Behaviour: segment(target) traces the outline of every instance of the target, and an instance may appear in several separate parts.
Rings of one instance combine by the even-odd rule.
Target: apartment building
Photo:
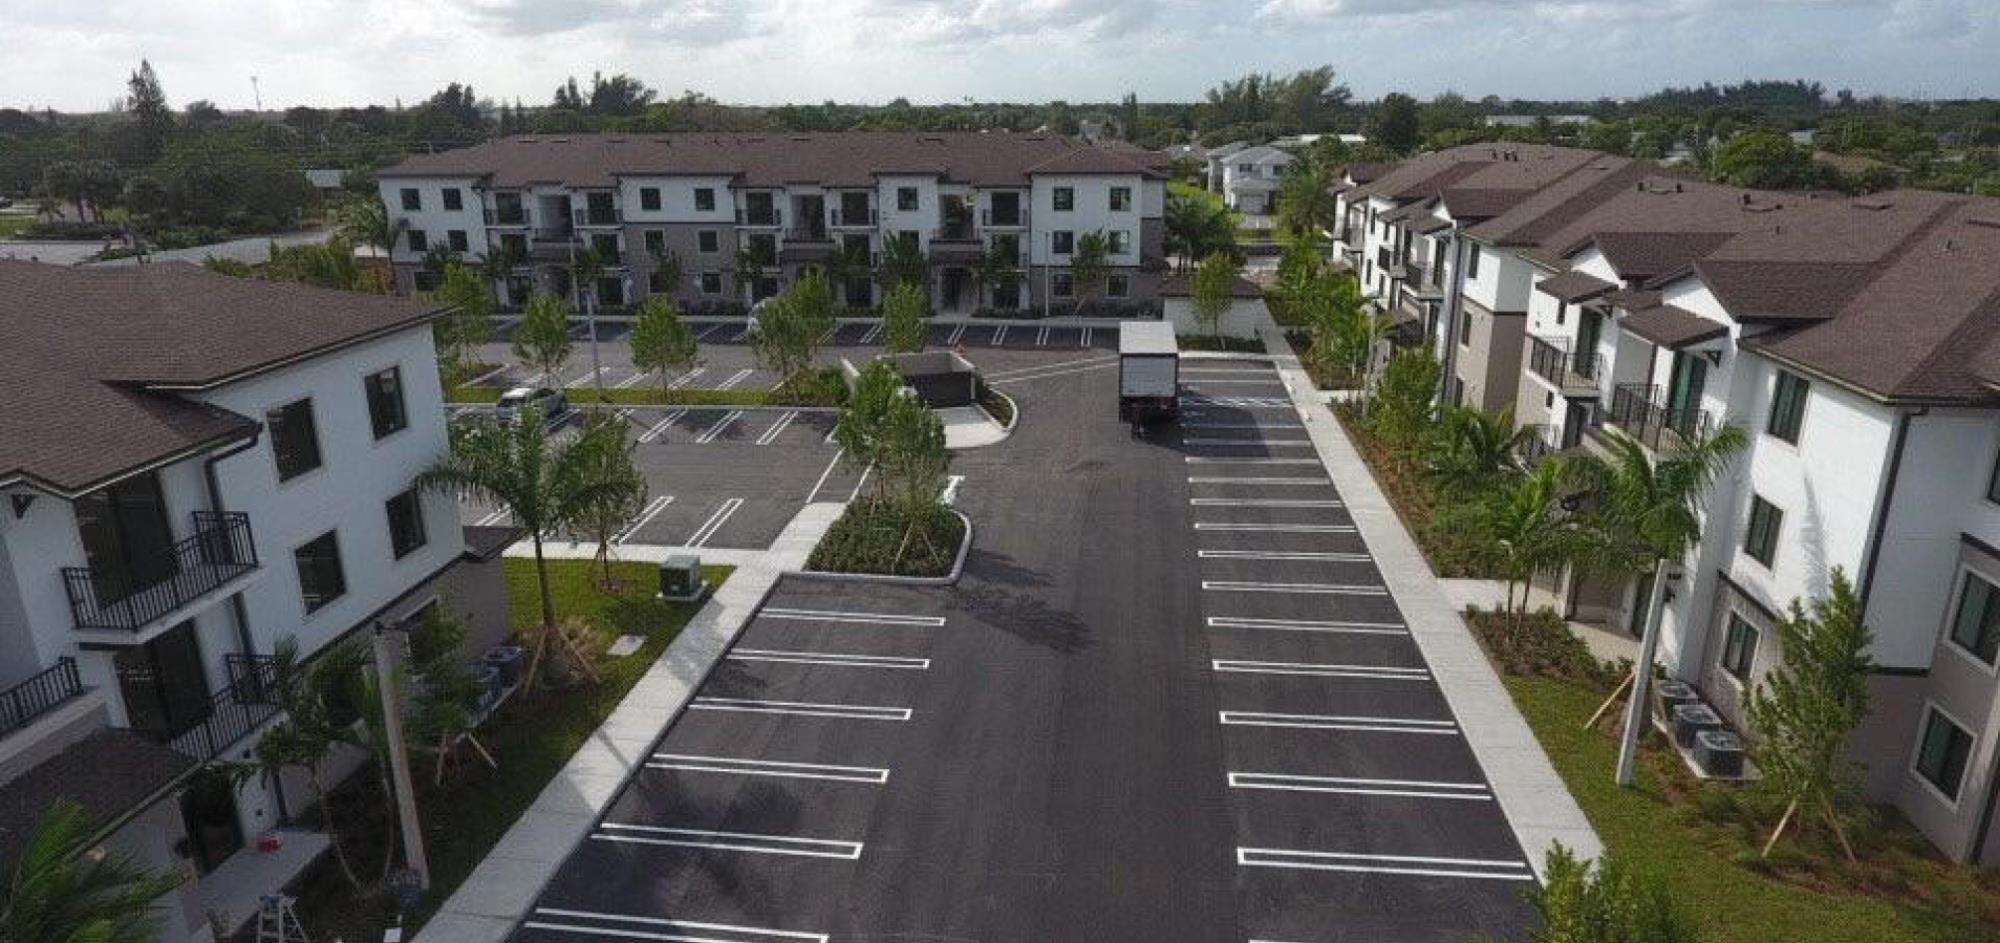
[[[1116,142],[1095,144],[1051,134],[849,132],[798,134],[595,134],[511,137],[444,153],[415,156],[378,174],[381,195],[399,232],[391,258],[404,291],[427,288],[426,254],[439,245],[466,259],[507,261],[495,290],[504,304],[519,305],[534,291],[571,296],[578,252],[590,248],[606,265],[593,289],[600,303],[616,306],[663,294],[692,309],[753,302],[779,293],[808,270],[827,274],[843,304],[859,309],[879,304],[884,256],[892,239],[909,246],[926,261],[932,305],[943,313],[1056,307],[1080,300],[1067,265],[1083,235],[1100,231],[1108,244],[1108,275],[1090,299],[1121,304],[1153,303],[1164,266],[1165,156]],[[679,282],[664,283],[661,260],[679,262]]]
[[[243,760],[278,714],[270,693],[273,649],[290,637],[305,658],[379,622],[393,623],[442,599],[470,614],[480,635],[506,623],[498,569],[467,560],[497,553],[505,535],[462,532],[451,497],[415,492],[411,480],[447,450],[445,419],[429,324],[438,312],[411,301],[229,277],[179,262],[96,270],[0,261],[0,495],[0,862],[10,861],[57,798],[79,803],[104,846],[188,876],[170,905],[165,943],[208,939],[217,913],[226,932],[325,848],[325,836],[288,826],[311,796],[299,781],[235,784],[212,765]],[[280,851],[258,851],[255,838],[275,830],[285,841]]]
[[[1410,317],[1436,317],[1419,336],[1431,340],[1448,368],[1443,396],[1490,409],[1516,409],[1516,422],[1537,430],[1531,457],[1565,449],[1601,449],[1608,429],[1663,455],[1722,423],[1738,425],[1751,435],[1704,507],[1705,537],[1669,588],[1660,660],[1740,728],[1746,694],[1783,658],[1775,624],[1793,602],[1825,595],[1836,567],[1855,581],[1874,637],[1873,713],[1855,740],[1868,796],[1897,806],[1949,855],[1987,864],[2000,862],[2000,201],[1928,192],[1895,192],[1857,198],[1805,193],[1761,193],[1662,176],[1652,167],[1590,160],[1484,221],[1459,221],[1457,183],[1487,172],[1434,154],[1344,192],[1343,247],[1379,303]],[[1551,577],[1566,616],[1637,632],[1649,587],[1570,574]],[[1406,261],[1439,251],[1448,274],[1436,284],[1436,300],[1415,315],[1406,312],[1425,297]],[[1520,330],[1509,338],[1475,325],[1495,310],[1518,310]],[[1512,357],[1511,382],[1491,364]],[[1434,198],[1427,212],[1395,211]]]
[[[1287,151],[1271,145],[1249,146],[1227,154],[1219,162],[1219,192],[1230,209],[1250,215],[1266,215],[1276,212],[1276,198],[1284,173],[1298,158]]]

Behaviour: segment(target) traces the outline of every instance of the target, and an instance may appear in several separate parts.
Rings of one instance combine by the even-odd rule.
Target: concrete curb
[[[744,563],[713,594],[599,727],[415,937],[415,943],[499,943],[510,934],[574,848],[583,841],[631,775],[650,755],[653,747],[784,575],[797,572],[841,511],[841,503],[819,502],[803,507],[766,552]]]
[[[1602,853],[1601,841],[1562,781],[1491,664],[1376,481],[1293,354],[1272,357],[1320,459],[1337,488],[1420,649],[1537,876],[1542,878],[1546,853],[1558,841],[1587,861]],[[1282,341],[1281,332],[1268,318],[1259,330]]]
[[[964,523],[964,532],[952,569],[947,575],[939,577],[920,577],[879,574],[845,573],[829,571],[801,570],[795,575],[818,580],[886,583],[914,585],[942,586],[955,584],[961,577],[972,541],[973,525],[963,513],[953,508],[952,512]]]

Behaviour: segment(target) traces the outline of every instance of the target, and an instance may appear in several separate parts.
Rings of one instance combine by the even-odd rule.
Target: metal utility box
[[[702,575],[699,557],[692,555],[675,555],[662,562],[659,571],[659,596],[665,600],[680,602],[692,602],[705,596],[709,587]]]
[[[1662,717],[1671,722],[1676,708],[1685,704],[1695,704],[1702,703],[1699,694],[1693,686],[1683,681],[1669,680],[1661,680],[1656,687]]]
[[[1672,724],[1674,739],[1677,745],[1684,749],[1692,749],[1699,734],[1705,731],[1721,729],[1724,725],[1721,717],[1705,704],[1683,704],[1674,710]]]
[[[1127,321],[1120,324],[1120,349],[1119,415],[1122,420],[1139,421],[1157,418],[1174,419],[1178,414],[1178,345],[1172,324],[1162,321]]]
[[[1699,768],[1709,776],[1720,778],[1740,778],[1744,772],[1744,746],[1740,737],[1728,730],[1706,730],[1697,735],[1694,750],[1694,759]]]

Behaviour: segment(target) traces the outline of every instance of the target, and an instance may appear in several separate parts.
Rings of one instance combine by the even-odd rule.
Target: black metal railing
[[[775,208],[757,209],[737,209],[736,220],[739,225],[758,226],[770,226],[774,227],[783,225],[783,213]]]
[[[178,752],[203,760],[217,757],[278,713],[276,662],[269,656],[229,655],[226,662],[232,682],[211,697],[207,716],[186,729],[165,738],[167,745]]]
[[[930,237],[932,241],[957,242],[978,242],[979,238],[969,223],[959,225],[947,226],[931,230]]]
[[[526,225],[526,216],[524,208],[515,205],[511,210],[491,208],[484,208],[484,223],[489,226],[513,226]]]
[[[831,237],[825,225],[808,224],[803,226],[795,226],[786,230],[785,237],[787,241],[812,242],[823,242],[830,241]]]
[[[1565,392],[1592,392],[1596,390],[1602,367],[1601,357],[1594,351],[1570,351],[1566,342],[1556,342],[1530,334],[1529,370]]]
[[[163,550],[170,556],[166,577],[143,585],[126,577],[93,574],[87,567],[67,567],[62,570],[76,628],[137,631],[195,599],[255,569],[258,565],[248,517],[240,512],[220,513],[197,511],[194,515],[194,532]]]
[[[862,227],[871,227],[877,224],[877,214],[875,210],[871,209],[860,212],[850,213],[837,207],[831,214],[831,225],[835,227],[855,228]]]
[[[578,226],[603,226],[616,225],[622,222],[622,211],[616,208],[581,208],[573,210],[574,224]]]
[[[1006,212],[997,212],[991,209],[981,210],[980,225],[984,227],[1018,228],[1027,226],[1028,215],[1025,210],[1017,209]]]
[[[61,657],[50,667],[0,693],[0,738],[26,726],[38,718],[83,692],[75,661],[68,657]]]
[[[1602,410],[1602,424],[1614,426],[1655,452],[1673,451],[1706,437],[1710,431],[1711,419],[1707,413],[1697,408],[1671,409],[1664,405],[1657,386],[1629,383],[1616,385],[1608,409]]]
[[[551,227],[538,227],[531,230],[530,235],[533,242],[542,243],[552,242],[567,243],[575,236],[573,227],[565,223],[560,225]]]

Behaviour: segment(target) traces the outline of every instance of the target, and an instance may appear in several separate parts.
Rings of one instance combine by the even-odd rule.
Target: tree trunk
[[[306,766],[310,788],[320,809],[322,826],[326,833],[337,864],[343,875],[354,889],[359,890],[362,885],[349,860],[340,839],[329,808],[324,787],[316,764]]]
[[[532,538],[542,620],[542,626],[530,654],[529,663],[522,682],[523,690],[533,690],[537,681],[540,664],[544,656],[550,634],[555,631],[555,614],[546,562],[543,552],[543,538],[538,531]]]
[[[386,883],[393,870],[398,846],[398,815],[392,810],[386,821],[387,830],[380,882]],[[386,742],[377,753],[375,760],[380,784],[389,807],[393,810],[397,802],[389,768],[389,760],[386,754],[388,748]],[[383,683],[394,683],[385,678]]]

